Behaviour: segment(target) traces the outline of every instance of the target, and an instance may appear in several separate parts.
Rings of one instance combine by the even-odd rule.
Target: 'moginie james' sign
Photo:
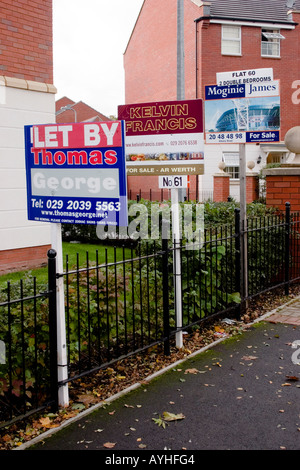
[[[112,122],[25,126],[25,148],[26,166],[28,219],[56,223],[122,225],[127,225],[126,175],[124,141],[124,123],[118,121]]]

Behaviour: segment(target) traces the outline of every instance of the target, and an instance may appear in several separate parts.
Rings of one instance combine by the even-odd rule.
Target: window
[[[233,26],[223,25],[222,28],[222,54],[229,55],[241,55],[241,27],[239,26]]]
[[[279,30],[276,30],[262,29],[261,46],[261,54],[262,56],[273,57],[280,57],[280,41],[285,38],[281,35]]]
[[[229,174],[231,179],[239,179],[239,166],[229,166],[225,168],[225,172]]]
[[[270,152],[268,156],[267,157],[266,163],[268,164],[272,164],[276,163],[280,164],[280,163],[285,161],[283,154],[280,153]]]
[[[231,179],[239,179],[239,172],[240,174],[239,165],[239,153],[237,152],[224,152],[222,158],[223,162],[225,162],[226,166],[224,171],[229,174]]]

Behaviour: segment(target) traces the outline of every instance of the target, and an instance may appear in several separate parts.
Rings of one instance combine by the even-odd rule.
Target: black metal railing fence
[[[198,242],[191,246],[183,241],[175,249],[170,240],[141,241],[121,258],[108,262],[107,251],[104,262],[99,263],[98,253],[94,264],[90,262],[88,251],[83,263],[78,254],[74,267],[66,257],[66,270],[57,274],[55,253],[52,249],[48,253],[48,286],[38,287],[35,278],[31,283],[20,281],[18,287],[8,285],[0,294],[0,426],[50,404],[56,409],[58,405],[58,388],[66,383],[58,383],[57,368],[56,317],[56,282],[58,277],[63,277],[65,282],[65,301],[68,371],[68,382],[106,367],[114,362],[158,344],[163,344],[165,355],[170,353],[170,345],[178,331],[185,330],[209,319],[224,315],[240,316],[246,301],[281,285],[288,295],[290,283],[300,280],[299,240],[300,226],[299,214],[291,214],[287,203],[286,213],[249,219],[245,230],[241,230],[239,209],[235,210],[235,223],[217,227],[205,228]],[[181,281],[180,287],[182,318],[178,325],[177,296],[174,279],[177,274],[174,250],[180,252]],[[241,284],[241,273],[247,265],[247,290]],[[241,246],[247,240],[247,257],[243,260]],[[6,360],[1,360],[1,345]]]
[[[88,252],[83,267],[78,255],[76,266],[70,267],[67,258],[65,277],[65,284],[67,336],[69,366],[72,379],[77,378],[93,369],[94,370],[130,353],[139,351],[162,340],[164,331],[163,286],[163,278],[167,276],[162,268],[167,266],[162,262],[164,253],[156,248],[155,242],[146,253],[142,254],[139,248],[135,249],[131,248],[131,258],[126,257],[123,248],[123,259],[116,261],[116,252],[114,262],[107,262],[107,248],[102,248],[105,252],[105,263],[99,264],[98,260],[98,251],[96,251],[96,262],[93,266],[89,261]]]
[[[48,285],[38,285],[36,277],[23,279],[15,283],[7,282],[6,288],[0,291],[0,428],[7,423],[26,417],[35,412],[50,407],[57,410],[57,389],[56,316],[56,280],[55,253],[51,249],[48,254]]]

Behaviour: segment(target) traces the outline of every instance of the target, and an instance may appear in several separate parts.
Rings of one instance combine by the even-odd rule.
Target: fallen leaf
[[[156,424],[159,426],[163,426],[161,427],[165,428],[167,423],[160,417],[158,418],[152,418],[152,419],[155,423]]]
[[[98,398],[90,394],[82,394],[84,395],[79,395],[77,398],[77,400],[85,405],[93,404],[94,403],[98,402]]]
[[[81,410],[85,409],[85,405],[82,403],[76,403],[72,405],[72,409],[77,410]]]
[[[300,379],[296,376],[286,376],[286,379],[289,380],[293,381],[297,381]]]
[[[175,414],[168,412],[163,412],[163,419],[166,421],[172,421],[184,419],[185,417],[182,413],[176,414]]]
[[[50,418],[48,417],[44,417],[46,418],[42,418],[39,420],[42,425],[45,426],[49,425],[50,423]]]
[[[42,426],[47,428],[48,429],[55,428],[59,426],[59,424],[52,423],[49,417],[44,417],[46,418],[42,418],[38,421],[42,424]]]
[[[185,374],[189,373],[192,374],[197,374],[199,371],[195,368],[190,368],[192,369],[187,369],[185,370]]]
[[[142,449],[148,447],[144,444],[139,444],[139,446],[138,447]]]
[[[246,361],[250,360],[254,360],[258,358],[255,356],[244,356],[243,355],[242,360],[246,360]]]
[[[116,444],[117,443],[106,442],[108,443],[103,444],[103,447],[107,448],[111,449],[109,448],[114,448]]]
[[[220,333],[224,333],[225,330],[224,329],[219,327],[220,326],[215,326],[215,331]]]
[[[74,417],[78,414],[76,410],[72,411],[74,412],[70,412],[63,415],[62,418],[67,420],[73,417]]]

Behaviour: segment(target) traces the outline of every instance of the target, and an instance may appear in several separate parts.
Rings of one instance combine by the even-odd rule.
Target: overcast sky
[[[54,51],[54,84],[58,90],[56,99],[66,96],[74,101],[83,101],[108,117],[112,115],[117,116],[117,106],[125,103],[123,56],[126,46],[144,0],[53,0],[53,29]]]

